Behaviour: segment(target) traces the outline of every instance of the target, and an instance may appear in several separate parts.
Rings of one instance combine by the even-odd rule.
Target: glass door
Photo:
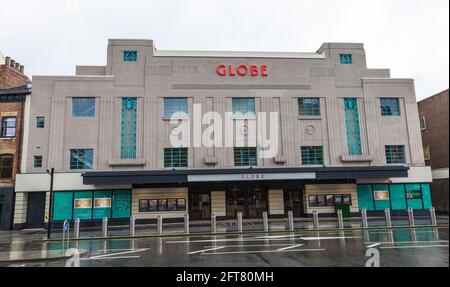
[[[284,200],[284,204],[285,214],[287,214],[289,210],[290,211],[294,211],[293,212],[294,217],[299,217],[303,216],[304,211],[303,210],[303,195],[302,190],[284,190],[284,195],[283,193]]]
[[[268,202],[267,197],[267,189],[263,187],[242,185],[238,187],[236,186],[231,189],[226,191],[226,218],[233,219],[237,218],[237,213],[241,212],[244,218],[262,218],[262,211],[267,211]]]
[[[210,192],[191,192],[189,195],[189,214],[191,219],[194,220],[209,220],[210,218],[211,211]]]

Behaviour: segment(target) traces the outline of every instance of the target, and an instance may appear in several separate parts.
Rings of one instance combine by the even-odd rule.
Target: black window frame
[[[399,98],[380,98],[380,104],[381,116],[401,116],[400,107],[400,103]],[[396,110],[396,113],[392,112],[394,111],[391,107],[390,105],[383,105],[383,101],[395,101],[396,105],[395,112]]]
[[[12,179],[13,177],[14,171],[13,173],[14,163],[14,154],[1,154],[0,157],[0,180],[8,179]],[[5,170],[6,168],[8,168],[10,169],[6,171],[11,175],[4,176]],[[9,165],[5,165],[4,162],[6,160],[10,160],[10,164]]]
[[[42,155],[36,155],[34,156],[33,157],[33,168],[42,168],[43,164],[43,159]],[[39,165],[35,164],[38,162],[35,160],[40,160],[40,164]]]
[[[17,131],[17,117],[15,116],[4,116],[6,117],[2,117],[1,133],[1,137],[4,138],[12,138],[16,137]],[[8,124],[8,119],[14,119],[14,127],[9,127]],[[14,129],[14,135],[7,135],[7,133],[9,129]]]
[[[37,116],[36,119],[36,128],[42,129],[45,128],[45,117],[43,116]]]

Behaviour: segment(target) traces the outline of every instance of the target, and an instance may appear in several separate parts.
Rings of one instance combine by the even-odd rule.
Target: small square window
[[[164,98],[164,117],[167,118],[175,117],[180,118],[186,118],[188,114],[188,107],[187,98]]]
[[[405,162],[405,157],[404,146],[396,145],[392,145],[394,146],[385,146],[386,160],[387,164],[404,164]]]
[[[381,115],[384,116],[399,116],[400,114],[399,104],[399,100],[396,98],[381,98],[380,101]]]
[[[235,148],[234,149],[234,165],[237,166],[257,166],[257,151],[256,147],[237,147]]]
[[[188,167],[188,149],[186,148],[164,148],[164,155],[163,153],[164,161],[164,167],[167,168],[171,168],[182,167],[180,168]]]
[[[353,64],[353,58],[351,54],[340,54],[340,63],[343,64]]]
[[[320,116],[320,102],[319,98],[299,98],[298,101],[299,116]]]
[[[236,116],[254,116],[255,114],[255,99],[253,98],[233,98],[232,101],[232,107],[233,115]]]
[[[36,117],[36,128],[44,128],[45,126],[45,117]]]
[[[36,168],[42,168],[42,156],[34,156],[33,163],[33,167]]]
[[[128,62],[136,62],[138,57],[138,52],[136,51],[123,51],[123,61]]]
[[[72,116],[75,117],[95,117],[95,98],[73,98],[72,101]]]
[[[73,170],[92,169],[93,167],[93,149],[71,149],[70,152],[70,169]]]
[[[323,147],[321,146],[304,146],[302,147],[301,148],[301,153],[302,165],[323,165]]]

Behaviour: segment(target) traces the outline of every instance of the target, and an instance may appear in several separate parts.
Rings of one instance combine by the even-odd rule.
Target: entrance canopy
[[[105,184],[184,184],[201,182],[252,181],[289,180],[345,180],[368,179],[384,179],[396,177],[408,177],[408,167],[404,166],[370,166],[366,167],[324,167],[290,168],[242,168],[220,169],[191,169],[140,171],[110,171],[88,172],[82,174],[84,184],[94,185]]]

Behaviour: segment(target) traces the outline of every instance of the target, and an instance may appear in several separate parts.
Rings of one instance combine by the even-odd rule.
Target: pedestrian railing
[[[187,212],[183,217],[183,227],[179,233],[187,235],[192,234],[190,226],[190,220],[189,215]],[[269,216],[267,211],[263,211],[261,216],[262,224],[260,231],[264,232],[268,232],[271,230],[269,224]],[[164,235],[164,229],[163,216],[159,214],[156,218],[156,235]],[[287,224],[284,228],[289,231],[295,231],[293,211],[287,211]],[[239,234],[244,232],[243,225],[243,216],[242,212],[237,212],[236,217],[236,230]],[[369,229],[369,218],[366,209],[361,209],[361,225],[363,229]],[[134,215],[129,218],[129,231],[128,235],[133,237],[136,236],[136,218]],[[387,228],[395,227],[392,222],[391,213],[391,209],[387,208],[384,210],[385,226]],[[319,214],[316,210],[312,210],[312,218],[313,230],[320,230]],[[102,218],[101,237],[106,238],[110,235],[108,231],[108,217]],[[74,228],[73,237],[75,239],[80,239],[80,219],[76,218],[73,222],[74,223],[73,230]],[[210,219],[210,233],[217,233],[217,216],[213,212]],[[342,210],[336,210],[337,218],[337,229],[345,229]],[[414,212],[412,208],[407,209],[408,226],[413,227],[416,225],[414,216]],[[434,206],[429,209],[429,215],[431,226],[437,226],[437,220]],[[70,236],[68,231],[69,221],[64,221],[63,238],[63,245],[66,244]],[[251,231],[255,231],[254,227]],[[305,225],[306,229],[308,222]]]

